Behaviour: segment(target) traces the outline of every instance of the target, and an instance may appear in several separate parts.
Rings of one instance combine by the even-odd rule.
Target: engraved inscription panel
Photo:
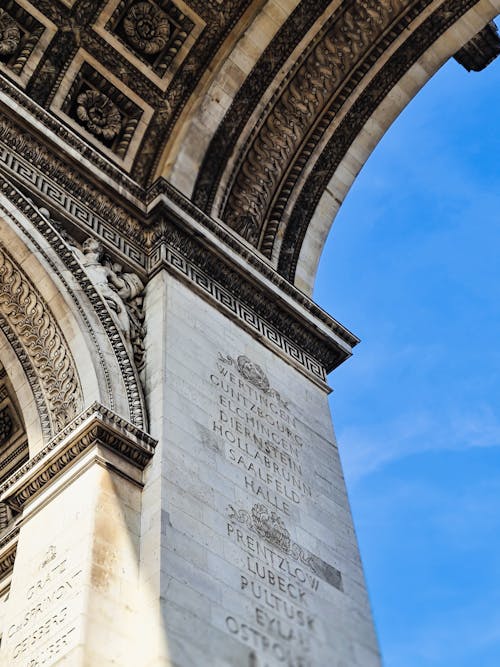
[[[81,586],[82,570],[67,553],[59,552],[56,546],[50,545],[39,563],[34,577],[26,581],[26,585],[23,595],[23,606],[18,613],[8,620],[4,630],[4,639],[2,646],[9,666],[36,667],[55,664],[76,645],[77,639],[76,619],[78,614],[77,600],[81,595]]]
[[[225,632],[248,648],[251,662],[260,667],[283,665],[290,667],[320,667],[325,634],[323,615],[325,597],[330,600],[332,588],[337,595],[343,593],[342,573],[294,539],[294,529],[300,522],[301,512],[309,513],[315,496],[310,468],[305,462],[308,454],[307,432],[295,413],[291,404],[271,384],[263,368],[245,355],[234,357],[220,353],[209,381],[214,393],[210,430],[226,460],[234,469],[235,496],[240,504],[227,506],[226,538],[229,543],[228,550],[236,566],[230,583],[241,594],[231,598],[224,611],[223,627]]]

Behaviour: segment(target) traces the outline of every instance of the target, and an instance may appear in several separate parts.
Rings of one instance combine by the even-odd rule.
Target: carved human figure
[[[119,277],[112,268],[103,261],[104,249],[101,243],[90,236],[83,244],[81,252],[75,245],[73,248],[93,284],[105,299],[113,314],[117,324],[124,335],[126,341],[130,343],[130,321],[124,299],[120,292],[124,294],[131,290],[124,279]]]
[[[90,236],[79,248],[74,241],[63,229],[58,227],[59,231],[86,270],[89,279],[104,298],[111,311],[114,321],[124,336],[126,343],[133,355],[138,372],[143,369],[145,352],[144,343],[145,330],[144,325],[143,300],[144,283],[135,273],[126,272],[121,264],[112,262],[105,256],[103,244]]]

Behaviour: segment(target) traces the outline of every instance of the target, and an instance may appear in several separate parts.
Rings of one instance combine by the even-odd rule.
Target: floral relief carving
[[[270,386],[267,376],[261,367],[261,366],[251,361],[246,355],[240,355],[237,359],[237,366],[240,373],[244,378],[265,392],[269,392]]]
[[[21,33],[18,23],[4,10],[0,8],[0,56],[5,56],[13,54],[18,47],[21,39]]]
[[[53,315],[40,295],[3,249],[0,248],[0,311],[20,341],[36,371],[47,403],[55,433],[61,429],[77,415],[82,405],[81,389],[74,361],[63,335]]]
[[[103,93],[96,90],[88,90],[78,95],[77,100],[76,115],[80,122],[94,135],[108,141],[112,140],[118,135],[121,130],[122,124],[122,117],[120,111],[108,96]]]
[[[149,2],[139,2],[130,8],[123,22],[123,28],[128,41],[136,48],[143,53],[149,55],[156,54],[163,50],[169,39],[171,31],[170,23],[166,14],[159,8]]]
[[[252,244],[259,247],[261,243],[261,236],[271,205],[285,173],[310,130],[325,111],[345,78],[371,47],[384,30],[409,4],[403,0],[382,3],[377,0],[362,0],[361,2],[348,5],[339,18],[320,38],[277,99],[251,145],[242,152],[240,165],[235,171],[233,181],[222,216],[224,221]],[[262,250],[269,257],[269,247]]]

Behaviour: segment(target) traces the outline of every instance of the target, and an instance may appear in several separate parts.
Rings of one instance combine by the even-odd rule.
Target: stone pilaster
[[[2,647],[3,664],[15,667],[67,664],[76,667],[86,665],[137,665],[136,657],[141,643],[141,625],[138,621],[140,602],[138,578],[140,517],[143,469],[152,456],[155,442],[148,436],[96,403],[78,417],[43,450],[8,479],[1,488],[2,500],[19,514],[16,558],[6,608]]]

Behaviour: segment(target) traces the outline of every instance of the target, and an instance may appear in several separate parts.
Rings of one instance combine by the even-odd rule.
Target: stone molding
[[[0,582],[12,572],[14,565],[17,549],[18,540],[20,529],[18,526],[9,528],[4,535],[0,536]]]
[[[74,174],[64,175],[63,166],[32,138],[17,134],[11,124],[6,121],[0,124],[0,169],[24,188],[31,187],[31,196],[39,196],[44,206],[50,209],[54,217],[70,223],[73,234],[92,234],[100,238],[108,250],[141,276],[145,282],[162,267],[194,285],[204,298],[210,298],[255,335],[263,336],[265,342],[313,379],[323,384],[327,373],[348,357],[359,339],[328,315],[311,300],[278,274],[270,264],[233,233],[204,213],[171,186],[167,188],[168,196],[156,190],[150,205],[134,217],[117,203],[76,178]],[[45,218],[41,223],[38,215],[35,225],[66,262],[69,258],[61,239]],[[3,190],[19,204],[15,189],[4,185]]]
[[[37,377],[49,415],[52,435],[57,433],[76,415],[83,405],[83,398],[81,386],[76,366],[65,337],[49,307],[35,287],[5,248],[0,246],[0,310],[2,315],[1,321],[6,320],[11,331],[23,347],[25,354]]]
[[[202,163],[193,192],[193,200],[203,211],[211,211],[223,171],[231,157],[238,140],[265,91],[271,88],[275,79],[284,67],[290,54],[290,45],[303,39],[322,12],[326,10],[332,0],[302,0],[285,22],[246,78],[234,98],[230,107],[221,122],[211,141]]]
[[[354,141],[377,107],[406,72],[419,60],[438,38],[469,10],[478,4],[477,0],[446,0],[405,40],[359,95],[328,141],[317,160],[307,171],[307,177],[299,179],[295,186],[296,199],[293,208],[280,223],[283,235],[277,267],[278,272],[290,281],[294,280],[302,244],[308,227],[321,198],[334,174]],[[309,159],[307,153],[304,158]]]
[[[71,249],[48,219],[18,190],[0,174],[0,191],[23,215],[27,217],[56,253],[63,264],[71,273],[79,287],[89,300],[107,335],[123,378],[132,422],[140,428],[147,427],[147,418],[143,393],[137,370],[125,343],[102,296],[99,294]],[[64,286],[67,294],[72,298],[86,326],[100,360],[101,366],[106,378],[106,389],[110,407],[114,409],[113,385],[105,358],[97,337],[89,320],[86,310],[59,266],[50,258],[31,233],[12,213],[0,205],[0,211],[14,223],[31,242],[49,264],[52,270]]]
[[[365,0],[355,3],[343,2],[305,51],[298,64],[261,117],[260,127],[239,150],[240,156],[225,194],[226,203],[220,213],[223,220],[264,253],[271,258],[277,226],[272,222],[281,218],[276,211],[267,220],[273,201],[283,188],[287,196],[292,188],[281,184],[292,164],[296,164],[314,127],[313,146],[317,144],[321,134],[328,126],[331,119],[326,123],[322,122],[337,94],[341,92],[343,102],[383,52],[387,46],[431,0],[423,2]],[[294,182],[302,170],[294,168],[292,177]],[[272,229],[266,230],[266,221]]]
[[[94,403],[71,422],[36,455],[23,465],[0,486],[0,498],[15,511],[19,512],[36,497],[39,493],[56,480],[85,454],[95,447],[99,445],[118,455],[128,463],[142,471],[154,454],[156,440],[135,426],[98,403]]]

